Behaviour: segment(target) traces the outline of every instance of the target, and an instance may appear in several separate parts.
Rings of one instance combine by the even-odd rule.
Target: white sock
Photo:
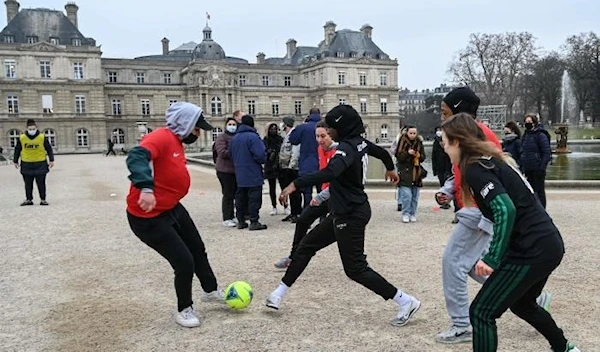
[[[410,294],[405,293],[400,290],[399,289],[393,299],[398,305],[402,306],[411,303],[412,296],[408,295]]]
[[[282,298],[284,297],[287,292],[287,290],[290,288],[282,282],[281,282],[275,291],[273,291],[273,294]]]

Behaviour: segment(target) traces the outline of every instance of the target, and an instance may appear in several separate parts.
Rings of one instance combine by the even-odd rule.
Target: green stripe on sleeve
[[[491,267],[496,269],[505,253],[512,233],[516,215],[516,208],[507,193],[502,193],[497,195],[491,200],[490,204],[494,217],[494,234],[490,246],[489,252],[484,256],[482,260]]]

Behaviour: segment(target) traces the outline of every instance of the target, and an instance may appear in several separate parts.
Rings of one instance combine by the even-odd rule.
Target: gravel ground
[[[450,211],[434,211],[433,190],[422,191],[418,223],[404,225],[395,209],[394,189],[369,190],[374,215],[367,229],[366,248],[370,265],[398,287],[418,297],[424,305],[410,324],[400,329],[387,323],[396,314],[396,306],[345,278],[335,245],[320,252],[289,293],[278,312],[268,311],[263,304],[264,298],[278,284],[282,274],[274,270],[273,263],[288,252],[292,237],[292,224],[280,222],[281,216],[269,216],[268,195],[263,200],[262,221],[270,226],[266,232],[222,228],[220,216],[220,189],[213,170],[190,165],[193,182],[191,191],[184,201],[205,241],[213,268],[222,287],[235,280],[248,281],[254,288],[255,300],[247,310],[236,312],[223,306],[199,303],[200,284],[194,282],[195,305],[203,319],[202,326],[195,329],[179,328],[172,319],[175,306],[172,270],[166,261],[139,241],[130,231],[125,216],[125,197],[129,187],[123,157],[105,157],[98,155],[57,156],[56,166],[48,176],[48,206],[18,207],[23,198],[22,178],[12,166],[0,166],[0,211],[2,242],[0,246],[0,294],[2,305],[0,312],[0,351],[316,351],[470,351],[470,345],[445,346],[435,343],[433,336],[448,324],[441,286],[441,253],[452,227]],[[567,252],[562,264],[551,277],[547,287],[554,295],[551,312],[568,337],[584,351],[600,351],[599,317],[600,247],[596,238],[600,205],[600,192],[591,190],[549,191],[549,210],[564,236]],[[507,312],[499,321],[499,351],[546,351],[549,347],[543,338],[524,322]],[[479,285],[470,282],[471,294],[476,294]]]

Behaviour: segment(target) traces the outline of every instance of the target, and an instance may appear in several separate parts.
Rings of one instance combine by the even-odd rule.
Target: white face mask
[[[226,125],[226,130],[230,133],[235,133],[237,129],[237,126],[233,125],[228,125],[227,127]]]
[[[442,136],[442,131],[436,131],[436,136],[441,138]]]
[[[37,129],[28,129],[27,132],[30,136],[32,136],[36,134],[37,133]]]

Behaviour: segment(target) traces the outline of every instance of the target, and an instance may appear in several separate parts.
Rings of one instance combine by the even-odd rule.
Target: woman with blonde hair
[[[504,155],[492,144],[486,141],[484,134],[470,115],[460,113],[449,118],[442,126],[444,148],[454,164],[459,165],[461,176],[461,194],[456,196],[462,197],[465,204],[476,204],[486,218],[493,219],[493,235],[488,253],[475,265],[476,275],[489,276],[470,307],[470,318],[473,329],[473,352],[491,352],[497,350],[498,344],[496,321],[508,309],[530,324],[546,338],[555,352],[580,352],[578,348],[568,341],[549,313],[536,303],[536,298],[542,291],[550,275],[559,266],[564,254],[564,245],[560,233],[536,196],[531,186],[515,167],[511,157],[507,163]]]

